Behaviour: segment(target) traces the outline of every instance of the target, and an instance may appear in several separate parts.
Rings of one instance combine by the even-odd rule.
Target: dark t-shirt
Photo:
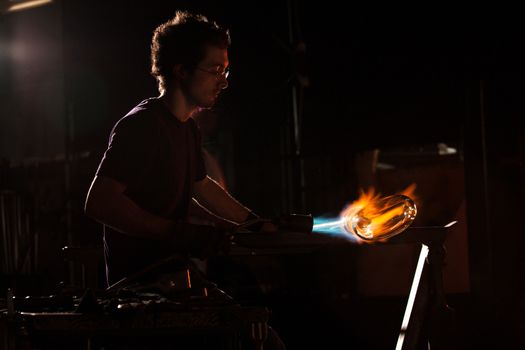
[[[158,98],[151,98],[142,102],[116,123],[112,131],[107,149],[97,171],[97,176],[109,177],[126,185],[125,194],[144,210],[156,215],[176,220],[186,220],[194,182],[205,178],[206,172],[202,156],[200,133],[194,120],[190,118],[185,122],[179,121],[163,104]],[[104,245],[108,283],[113,283],[172,253],[164,242],[152,239],[131,237],[104,226]]]

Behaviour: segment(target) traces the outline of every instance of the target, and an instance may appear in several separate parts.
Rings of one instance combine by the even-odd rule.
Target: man
[[[203,16],[178,11],[174,18],[159,26],[154,32],[151,45],[152,75],[158,80],[160,96],[143,101],[117,122],[111,133],[109,144],[89,190],[85,206],[85,214],[104,224],[104,242],[107,280],[110,285],[168,256],[178,253],[195,257],[206,257],[218,252],[228,241],[224,229],[258,217],[247,208],[234,199],[216,182],[207,176],[201,150],[201,136],[192,115],[203,108],[209,108],[214,105],[221,91],[228,87],[228,50],[230,39],[228,31],[209,21]],[[274,331],[268,328],[267,348],[284,349],[284,345]],[[188,223],[189,212],[199,214],[214,225],[193,225]],[[276,229],[270,225],[264,230]]]
[[[200,134],[192,115],[201,108],[209,108],[213,106],[222,90],[228,88],[228,50],[230,39],[228,31],[209,21],[205,17],[184,12],[177,12],[174,18],[158,27],[154,33],[151,46],[152,74],[158,80],[160,96],[143,101],[117,122],[111,133],[109,144],[89,190],[85,206],[85,214],[104,224],[104,239],[107,279],[109,285],[163,258],[178,252],[198,257],[205,257],[218,251],[227,242],[224,231],[217,228],[231,227],[257,216],[227,193],[221,186],[207,176],[201,152]],[[205,215],[212,226],[188,224],[189,211]]]

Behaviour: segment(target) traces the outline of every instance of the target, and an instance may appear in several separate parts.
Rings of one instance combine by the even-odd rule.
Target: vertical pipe
[[[487,270],[489,278],[492,279],[493,273],[493,256],[492,252],[493,248],[491,236],[492,231],[491,228],[491,212],[489,194],[488,164],[487,155],[486,121],[485,106],[485,84],[481,79],[479,84],[480,116],[480,128],[482,167],[483,189],[483,197],[484,201],[483,206],[486,228],[486,241],[487,263]]]
[[[5,198],[4,194],[0,193],[0,205],[1,225],[3,242],[4,258],[4,273],[10,273],[9,264],[9,241],[7,227],[7,221],[5,203]]]
[[[33,265],[34,271],[38,271],[38,267],[39,251],[39,235],[38,231],[35,230],[34,239],[34,255],[33,259],[34,259]]]
[[[281,209],[284,213],[290,211],[290,204],[292,196],[290,192],[292,187],[291,185],[290,170],[289,149],[289,129],[287,124],[285,124],[280,131],[281,132],[280,136],[281,144],[280,142],[281,162]]]
[[[65,114],[65,127],[66,131],[65,140],[65,152],[64,175],[65,204],[66,230],[66,246],[73,246],[72,221],[72,210],[71,187],[72,156],[72,150],[71,150],[73,135],[73,106],[71,102],[67,106]],[[69,275],[70,281],[75,281],[75,271],[74,266],[71,261],[68,265],[69,267]]]
[[[23,239],[21,236],[21,202],[19,194],[13,194],[13,216],[14,220],[13,224],[14,224],[13,236],[14,249],[13,247],[14,252],[13,267],[15,273],[20,272],[18,271],[20,256],[20,239],[23,243]]]
[[[304,162],[302,158],[301,137],[301,114],[302,88],[297,81],[298,71],[293,71],[295,77],[292,81],[291,99],[292,107],[292,123],[293,145],[293,150],[289,153],[292,172],[292,180],[289,184],[292,188],[292,195],[291,200],[293,207],[297,207],[303,211],[305,207],[305,189]],[[292,49],[292,55],[296,54],[295,46],[297,40],[296,36],[301,36],[298,27],[294,32],[294,9],[292,3],[293,0],[287,0],[288,20],[288,37],[290,46]],[[298,181],[292,181],[295,177]],[[293,69],[298,69],[294,67]]]
[[[30,227],[30,220],[29,213],[24,214],[24,221],[25,231],[24,229],[25,236],[28,242],[29,250],[28,248],[27,255],[29,260],[29,264],[27,268],[26,272],[31,274],[35,272],[34,268],[33,253],[35,248],[34,243],[33,235],[31,234]]]

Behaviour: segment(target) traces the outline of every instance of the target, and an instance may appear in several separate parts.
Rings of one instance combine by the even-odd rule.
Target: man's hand
[[[231,242],[231,232],[216,227],[205,225],[197,225],[186,223],[176,223],[175,226],[173,239],[171,241],[176,252],[187,254],[193,257],[203,259],[219,254],[221,252],[228,252]]]

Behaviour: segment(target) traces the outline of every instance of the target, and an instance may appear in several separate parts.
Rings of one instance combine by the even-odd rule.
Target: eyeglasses
[[[230,73],[230,68],[228,67],[224,69],[220,66],[217,66],[216,69],[205,69],[200,67],[196,67],[196,69],[214,75],[217,79],[221,78],[225,78],[227,79]]]

